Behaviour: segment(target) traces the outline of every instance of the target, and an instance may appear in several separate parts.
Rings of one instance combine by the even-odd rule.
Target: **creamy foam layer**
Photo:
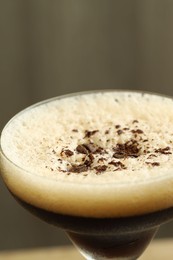
[[[9,122],[2,133],[1,140],[2,150],[6,157],[2,156],[3,176],[10,190],[33,205],[57,212],[75,215],[102,217],[136,215],[173,206],[173,127],[173,103],[172,99],[155,95],[127,92],[116,92],[91,93],[51,100],[30,108],[19,114]]]

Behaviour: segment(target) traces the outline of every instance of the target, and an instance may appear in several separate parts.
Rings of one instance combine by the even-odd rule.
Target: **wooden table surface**
[[[70,246],[63,246],[63,247],[41,248],[37,249],[23,250],[4,252],[0,252],[0,260],[55,260],[59,259],[68,260],[80,260],[84,259],[77,251],[76,249]],[[166,240],[154,240],[147,249],[144,253],[142,257],[140,257],[140,260],[173,260],[173,239],[168,239]]]

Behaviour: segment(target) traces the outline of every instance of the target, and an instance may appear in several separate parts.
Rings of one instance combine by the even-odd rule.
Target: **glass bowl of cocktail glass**
[[[168,206],[158,210],[153,210],[146,212],[136,206],[133,200],[138,194],[141,183],[125,183],[113,186],[115,184],[103,185],[96,185],[89,184],[79,185],[79,183],[70,183],[63,181],[55,181],[43,176],[39,176],[25,169],[18,165],[9,158],[1,145],[0,155],[1,163],[1,171],[2,177],[7,187],[16,200],[25,208],[33,214],[50,224],[52,224],[64,230],[70,239],[86,259],[137,259],[144,251],[154,236],[161,224],[168,222],[173,218],[173,207]],[[153,189],[158,190],[163,185],[168,187],[168,191],[164,193],[164,197],[169,196],[168,200],[171,200],[169,189],[172,187],[172,179],[170,174],[161,178],[153,178],[147,185],[151,195]],[[134,214],[128,214],[129,204],[131,198],[132,207],[136,208]],[[62,99],[63,97],[49,100],[35,105],[30,108],[31,109],[54,100]],[[154,199],[159,195],[161,199],[163,194],[153,193],[152,204]],[[142,189],[141,194],[148,191],[141,184]],[[104,207],[104,215],[99,213],[100,204],[102,211]],[[61,211],[62,205],[66,205],[66,211]],[[81,210],[85,203],[85,215]],[[116,207],[122,209],[116,215]],[[143,205],[150,203],[149,198]],[[17,114],[8,124],[17,118]],[[152,208],[149,204],[146,208]],[[105,197],[100,195],[105,193]],[[114,208],[112,216],[112,208]],[[1,140],[3,136],[2,131]],[[3,131],[5,132],[6,126]],[[145,196],[140,198],[144,199]]]

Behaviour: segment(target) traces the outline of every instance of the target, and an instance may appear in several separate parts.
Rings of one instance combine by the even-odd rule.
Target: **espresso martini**
[[[92,257],[103,259],[117,257],[126,259],[122,257],[136,258],[140,255],[149,242],[159,226],[173,217],[173,123],[173,100],[168,97],[145,93],[122,91],[95,92],[81,93],[50,99],[33,106],[16,115],[6,126],[2,132],[1,139],[1,168],[2,176],[9,190],[20,202],[25,207],[43,219],[65,229],[71,238],[81,249],[84,254],[93,251]]]

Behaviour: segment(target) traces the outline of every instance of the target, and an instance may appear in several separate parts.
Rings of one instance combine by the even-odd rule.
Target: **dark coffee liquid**
[[[173,208],[168,209],[149,214],[138,216],[119,218],[91,218],[71,216],[59,214],[47,211],[36,207],[16,198],[19,203],[33,214],[50,224],[52,224],[60,228],[64,229],[72,240],[74,244],[76,244],[84,254],[88,252],[94,252],[92,257],[103,257],[113,259],[119,257],[127,259],[129,257],[133,257],[134,259],[141,255],[151,240],[160,225],[172,219],[173,217]]]
[[[83,250],[83,252],[87,254],[88,251],[91,256],[91,251],[94,259],[100,259],[100,257],[104,257],[110,259],[116,259],[122,257],[126,259],[129,258],[136,258],[141,255],[151,240],[157,230],[157,228],[153,228],[153,229],[141,232],[134,232],[130,233],[118,234],[107,235],[106,233],[103,235],[91,235],[74,233],[68,232],[69,236],[76,245]]]

